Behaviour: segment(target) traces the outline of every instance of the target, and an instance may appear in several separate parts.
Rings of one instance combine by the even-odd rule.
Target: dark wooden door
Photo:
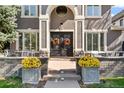
[[[50,55],[53,56],[73,56],[73,33],[71,32],[51,32],[51,35],[50,42],[51,40],[50,44],[51,42],[50,47]]]
[[[123,40],[122,47],[122,51],[124,51],[124,42]]]

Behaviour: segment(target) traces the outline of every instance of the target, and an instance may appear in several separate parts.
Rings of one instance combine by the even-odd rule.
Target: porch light
[[[31,30],[31,28],[28,28],[28,30]]]

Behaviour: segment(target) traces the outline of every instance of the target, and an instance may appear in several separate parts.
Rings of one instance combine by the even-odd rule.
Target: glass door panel
[[[26,50],[30,50],[30,45],[31,47],[30,40],[30,33],[25,33],[24,36],[24,41],[25,39],[24,45],[25,45],[24,49]]]
[[[36,33],[31,33],[31,50],[36,50]]]

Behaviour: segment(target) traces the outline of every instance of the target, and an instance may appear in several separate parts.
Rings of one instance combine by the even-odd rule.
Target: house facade
[[[118,51],[119,50],[120,51],[124,51],[124,10],[121,11],[121,12],[112,17],[112,24],[111,29],[108,34],[112,36],[111,38],[108,38],[108,41],[110,44],[108,47],[109,50],[113,50]]]
[[[104,51],[108,51],[111,45],[114,40],[112,39],[111,34],[113,35],[113,31],[109,31],[110,29],[112,17],[111,19],[111,5],[36,5],[22,5],[24,6],[20,6],[21,10],[21,14],[18,16],[17,25],[17,39],[15,43],[11,45],[15,50],[22,51],[40,51],[40,50],[44,51],[48,53],[48,56],[74,56],[74,53],[80,53],[80,51],[86,51],[84,52],[93,51],[100,51],[98,52]]]

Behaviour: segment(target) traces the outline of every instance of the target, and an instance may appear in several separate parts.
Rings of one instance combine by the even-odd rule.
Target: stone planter
[[[84,84],[91,84],[96,83],[100,83],[99,76],[99,71],[98,67],[93,67],[89,68],[90,67],[86,68],[82,68],[82,80]]]
[[[23,67],[22,72],[22,83],[36,84],[38,84],[39,81],[41,77],[41,69],[40,68],[36,68],[24,69]]]

